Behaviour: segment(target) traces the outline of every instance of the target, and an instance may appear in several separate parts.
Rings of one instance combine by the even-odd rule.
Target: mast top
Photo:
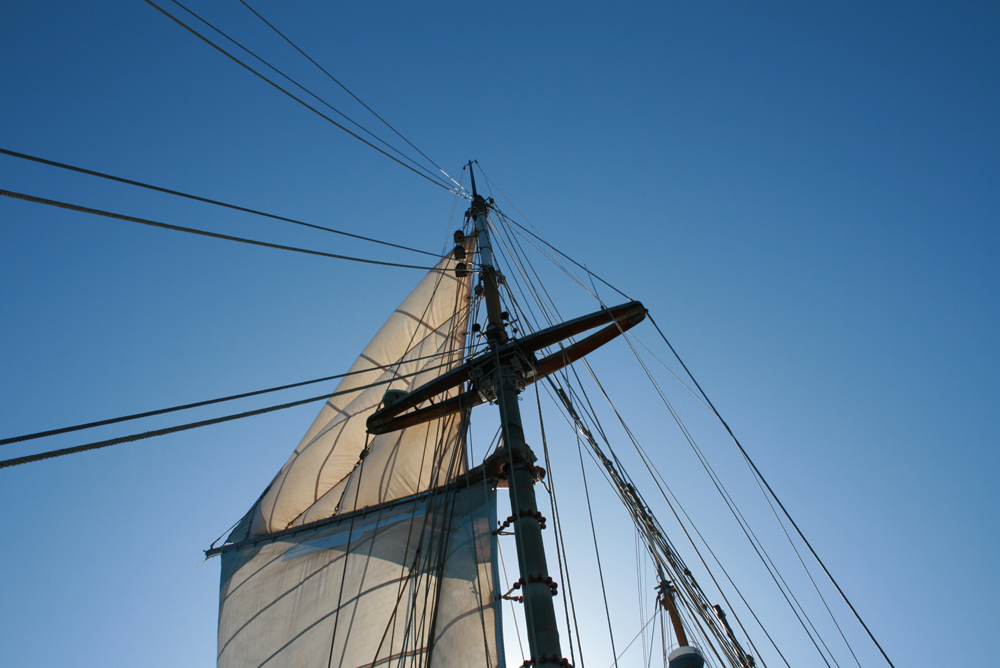
[[[485,199],[478,194],[475,181],[473,165],[479,163],[471,159],[468,164],[470,174],[472,191],[473,194],[471,210],[474,217],[481,213],[484,217],[487,213],[487,204]],[[478,227],[478,218],[475,218],[477,222]],[[492,265],[492,257],[490,263]]]
[[[478,194],[476,188],[474,173],[472,166],[475,161],[470,160],[467,166],[469,167],[473,197],[474,199],[478,197]]]

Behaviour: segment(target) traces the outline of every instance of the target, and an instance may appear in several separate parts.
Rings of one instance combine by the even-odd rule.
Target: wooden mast
[[[507,480],[512,512],[502,526],[513,526],[520,576],[514,587],[522,592],[531,658],[522,667],[549,665],[571,668],[568,660],[562,656],[553,600],[559,585],[549,576],[541,533],[546,521],[539,511],[533,484],[545,473],[534,465],[536,458],[525,441],[517,394],[525,387],[579,359],[638,324],[647,316],[642,303],[631,301],[568,321],[514,340],[504,331],[508,314],[502,310],[499,288],[504,278],[496,269],[488,222],[489,203],[477,193],[473,175],[472,180],[473,199],[466,216],[474,221],[480,256],[480,284],[476,289],[486,303],[487,319],[485,333],[490,348],[440,376],[400,396],[388,390],[382,406],[366,419],[368,433],[378,435],[421,424],[489,401],[498,403],[504,447],[479,468],[478,475],[498,476]],[[536,356],[538,352],[595,328],[601,328],[539,360]],[[462,262],[455,267],[457,277],[467,276],[469,269]],[[466,383],[471,387],[450,397],[443,396]],[[456,231],[456,243],[464,236]]]
[[[518,560],[520,577],[520,588],[523,593],[531,665],[568,665],[561,652],[553,599],[557,586],[549,575],[541,533],[542,524],[534,489],[534,456],[525,441],[518,401],[520,389],[516,371],[510,357],[502,358],[498,349],[508,338],[503,326],[506,314],[502,312],[499,293],[499,274],[495,268],[487,218],[487,202],[477,193],[471,161],[470,170],[473,200],[470,212],[476,226],[480,256],[480,269],[487,312],[486,336],[492,352],[496,352],[497,364],[493,381],[500,413],[503,441],[508,453],[507,474]]]

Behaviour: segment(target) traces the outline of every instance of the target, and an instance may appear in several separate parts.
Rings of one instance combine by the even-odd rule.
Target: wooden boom
[[[500,359],[513,358],[514,366],[520,367],[522,383],[526,386],[561,369],[595,350],[641,322],[645,318],[647,311],[640,302],[633,301],[571,320],[506,343],[494,350],[490,350],[404,395],[391,404],[375,412],[367,421],[367,428],[370,434],[384,434],[439,418],[492,400],[495,396],[490,379]],[[534,355],[538,351],[608,322],[608,326],[539,360]],[[405,413],[410,410],[468,381],[472,381],[472,389],[446,400]]]

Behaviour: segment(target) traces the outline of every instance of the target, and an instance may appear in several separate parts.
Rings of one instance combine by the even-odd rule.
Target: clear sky
[[[647,306],[898,666],[994,662],[1000,554],[997,434],[1000,247],[1000,12],[996,3],[685,3],[285,3],[259,0],[250,3],[451,175],[472,158],[548,240]],[[325,376],[343,371],[420,276],[420,271],[354,264],[210,240],[0,197],[0,438]],[[0,147],[438,252],[453,230],[453,196],[375,152],[243,70],[144,2],[7,2],[0,25]],[[219,561],[202,562],[202,551],[244,513],[278,470],[319,408],[313,406],[0,471],[5,534],[0,541],[0,663],[6,666],[208,666],[214,664]],[[768,582],[628,350],[619,342],[593,360],[660,470],[759,604],[796,666],[822,665]],[[202,229],[350,255],[423,265],[421,256],[300,229],[0,155],[0,188]],[[184,3],[388,141],[392,134],[234,0]],[[730,441],[674,380],[660,378],[721,475],[778,552],[783,540]],[[0,448],[5,458],[278,403],[272,396],[222,408]],[[633,537],[614,508],[597,512],[605,562],[627,575],[635,564]],[[623,579],[622,625],[614,630],[619,649],[636,632],[635,576]],[[615,446],[668,531],[668,511],[622,440]],[[585,293],[552,279],[565,318],[595,309]],[[836,612],[864,666],[884,665],[840,605]],[[552,441],[555,455],[579,476],[573,437],[566,431]],[[578,524],[580,579],[588,578],[588,524]],[[664,360],[669,353],[647,322],[636,335]],[[600,638],[604,611],[594,606],[585,623]],[[495,409],[485,408],[476,420],[493,425]],[[597,647],[590,666],[608,665]],[[840,666],[856,665],[838,648]],[[320,393],[308,388],[284,401]]]

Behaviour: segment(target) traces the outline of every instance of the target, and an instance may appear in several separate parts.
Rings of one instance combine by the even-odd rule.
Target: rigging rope
[[[516,279],[517,273],[521,273],[521,274],[526,276],[527,273],[523,267],[519,266],[516,268],[520,271],[518,272],[514,272],[514,275],[513,273],[512,277],[517,285],[518,285],[518,289],[522,291],[522,296],[523,294],[523,290],[520,285],[520,282]],[[542,301],[540,298],[540,294],[539,296],[537,290],[535,290],[535,296],[536,300],[542,308],[544,313],[545,309],[546,310],[543,303],[541,303]],[[517,256],[517,252],[516,250],[512,250],[509,246],[507,249],[510,254],[515,257]],[[591,290],[586,290],[589,292],[594,296],[596,297],[596,293],[595,292]],[[547,258],[550,259],[558,268],[559,264],[559,263],[553,261],[552,258]],[[537,250],[540,252],[542,252],[543,256],[549,257],[548,256],[546,256],[546,254],[536,247],[536,251]],[[520,265],[521,263],[520,259],[516,262],[512,264],[516,265]],[[577,264],[586,271],[587,271],[587,268],[584,266],[578,264],[580,263],[575,263]],[[503,220],[503,214],[499,212],[497,213],[501,216],[501,220]],[[685,388],[692,392],[693,395],[695,393],[689,388]],[[663,363],[663,362],[657,358],[657,362],[658,360],[662,365]],[[756,615],[754,614],[752,610],[751,609],[751,613],[752,615],[753,613],[756,620]],[[671,372],[672,376],[673,374],[676,379],[677,378],[676,374],[674,374]],[[507,244],[508,243],[504,242],[503,246],[507,246]],[[559,268],[565,271],[563,272],[568,274],[565,269]],[[588,275],[592,275],[592,273],[588,271]],[[576,279],[578,283],[582,285],[578,279]],[[515,304],[515,309],[516,307],[516,300],[514,300]],[[732,585],[732,581],[730,577],[730,582]],[[517,244],[516,244],[511,244],[514,245],[516,248]],[[667,370],[670,371],[669,367],[667,367]],[[502,233],[501,235],[501,239],[503,239]],[[502,231],[498,229],[497,231],[499,232]],[[700,401],[701,399],[701,397],[697,397],[699,398]],[[765,634],[767,634],[766,630],[765,629]],[[601,281],[605,283],[607,282],[605,281]],[[680,382],[680,380],[678,377],[678,381]],[[822,652],[820,652],[820,653],[822,657]],[[547,320],[550,318],[546,317]],[[513,295],[509,295],[512,297],[513,297]],[[635,351],[633,349],[633,352],[637,352]],[[741,599],[743,598],[741,594]],[[751,640],[751,645],[753,644]],[[744,602],[745,603],[746,603],[745,599]],[[779,653],[780,655],[780,651],[779,649]],[[614,287],[612,286],[611,286],[612,288]],[[724,569],[723,569],[724,571],[726,570]],[[530,239],[529,242],[530,244]],[[564,255],[566,254],[561,254]],[[529,264],[530,266],[530,261]],[[543,288],[544,290],[544,285]],[[682,384],[683,386],[683,381]],[[699,395],[694,395],[697,396]],[[713,556],[714,558],[714,553]],[[728,578],[728,573],[727,576]],[[738,622],[738,617],[737,620]],[[810,624],[811,626],[811,621]],[[853,650],[852,653],[853,655]]]
[[[436,163],[411,142],[356,95],[298,46],[288,37],[259,13],[244,0],[239,0],[242,4],[291,46],[320,70],[330,79],[346,92],[387,127],[435,167],[464,192],[461,183],[456,181]]]
[[[612,668],[617,665],[617,661],[623,657],[628,650],[643,633],[649,625],[656,618],[657,614],[654,610],[654,613],[635,636],[615,659],[615,661],[608,668]]]
[[[589,288],[585,285],[580,277],[570,268],[565,267],[547,254],[533,242],[527,238],[528,243],[545,258],[585,291],[597,300],[603,308],[604,304],[596,292],[596,288]],[[516,223],[500,212],[498,212],[501,220],[516,225]],[[586,264],[581,267],[587,272],[591,279],[591,284],[593,287],[593,279],[595,275],[587,269]],[[533,273],[537,274],[532,266]],[[631,302],[631,298],[627,297]],[[521,234],[522,238],[525,235]],[[542,286],[544,291],[544,284]]]
[[[504,590],[510,590],[510,582],[506,570],[502,552],[499,541],[497,541],[498,552],[504,579]],[[519,629],[519,625],[515,623],[514,626],[517,639],[522,659],[526,657]],[[513,600],[509,600],[512,616],[515,616],[515,609]]]
[[[70,210],[176,231],[263,247],[343,260],[384,266],[442,272],[448,271],[438,268],[381,261],[329,253],[260,241],[185,227],[91,208],[6,190],[0,190],[0,195],[13,198]]]
[[[805,631],[824,662],[830,666],[823,652],[824,648],[839,668],[839,664],[833,656],[821,634],[817,630],[811,619],[790,588],[765,548],[754,532],[717,474],[652,375],[645,363],[632,345],[630,338],[626,337],[626,341],[647,377],[707,473],[746,537]],[[584,361],[585,367],[594,375],[588,363]],[[813,634],[819,639],[818,645]],[[808,627],[812,628],[811,634]],[[824,645],[822,650],[819,645]]]
[[[708,403],[711,409],[734,441],[745,460],[778,504],[784,514],[812,554],[845,602],[891,668],[896,668],[839,585],[804,535],[799,527],[754,463],[728,425],[719,413],[654,320],[651,315],[648,315],[650,321],[702,395]]]
[[[810,544],[805,538],[798,526],[790,516],[787,510],[776,496],[768,483],[763,478],[759,471],[752,461],[746,453],[742,446],[733,434],[731,430],[722,418],[711,404],[704,392],[697,382],[693,377],[690,372],[679,357],[676,352],[667,340],[660,329],[650,315],[650,319],[656,328],[658,332],[670,348],[672,352],[681,364],[688,376],[690,377],[701,394],[700,400],[703,396],[707,406],[708,406],[716,416],[720,420],[724,426],[736,443],[740,450],[742,455],[755,474],[766,487],[781,509],[796,530],[799,535],[806,544],[810,551],[820,564],[824,571],[827,575],[845,601],[851,609],[852,612],[858,620],[876,646],[882,654],[886,661],[894,668],[893,664],[875,638],[870,630],[861,618],[854,607],[847,598],[843,591],[838,584],[834,579],[825,565],[819,558],[815,551]],[[592,274],[585,266],[580,264],[558,249],[554,247],[546,241],[539,235],[532,232],[510,219],[503,215],[504,214],[497,209],[496,210],[501,219],[519,228],[528,234],[552,249],[560,255],[568,260],[577,266],[585,270],[590,275],[596,278],[603,283],[620,294],[627,297],[626,295],[606,281],[602,279],[598,276]],[[848,647],[852,655],[854,654],[853,650],[848,643]],[[484,174],[484,178],[486,178],[487,183],[494,186]],[[502,192],[497,189],[504,198],[509,202],[511,201],[504,196]],[[536,301],[540,301],[536,291]],[[517,211],[517,207],[511,204]],[[521,270],[522,274],[524,272],[523,267]],[[633,352],[637,354],[637,353],[633,348]],[[821,657],[824,655],[820,652]],[[554,264],[558,266],[558,262]],[[811,620],[809,625],[812,625]],[[542,252],[543,256],[546,255]],[[549,257],[550,261],[553,260]],[[535,249],[540,251],[541,253],[540,249]],[[588,292],[592,292],[589,289]],[[594,296],[596,297],[596,293]],[[824,604],[825,606],[825,599]],[[808,574],[808,568],[807,571]],[[825,648],[825,642],[824,645]]]
[[[792,539],[785,525],[781,520],[771,500],[766,494],[759,480],[754,476],[756,482],[790,545],[808,577],[822,603],[844,642],[859,668],[861,668],[860,662],[847,638],[819,588],[811,572],[807,566],[798,548]]]
[[[66,448],[0,461],[0,469],[62,456],[103,448],[122,443],[132,442],[149,438],[221,423],[238,419],[255,416],[302,405],[394,382],[400,379],[419,375],[425,371],[420,371],[401,375],[344,391],[330,393],[273,406],[166,428],[149,431],[78,446]]]
[[[568,558],[562,540],[562,523],[558,508],[556,492],[540,399],[539,384],[535,383],[536,402],[537,406],[540,432],[546,469],[548,473],[549,492],[553,517],[553,525],[555,536],[556,552],[560,581],[564,583],[566,593],[563,597],[563,601],[570,655],[570,661],[572,665],[576,665],[572,631],[571,633],[569,605],[572,600],[571,585],[570,587]],[[579,645],[579,633],[576,621],[576,612],[574,604],[573,609],[573,622],[576,627]],[[584,668],[581,644],[581,659],[580,668]]]
[[[425,172],[434,179],[438,179],[438,176],[376,135],[318,96],[295,80],[278,69],[207,20],[177,0],[173,0],[173,2],[224,38],[266,67],[333,112],[375,140],[410,162],[419,169]]]
[[[356,371],[255,391],[238,394],[220,398],[190,403],[172,407],[86,423],[13,437],[0,439],[0,446],[20,442],[103,426],[138,419],[240,399],[308,385],[370,372],[375,369],[385,370],[396,364],[395,362],[389,365],[379,365]],[[455,351],[446,352],[415,359],[408,361],[416,361],[445,355]]]
[[[523,291],[520,286],[520,282],[516,280],[517,273],[521,273],[523,275],[527,278],[527,273],[522,266],[516,266],[521,264],[521,261],[518,259],[514,266],[520,271],[512,273],[512,278],[514,279],[516,284],[518,285],[518,289]],[[543,312],[546,311],[545,306],[541,297],[536,290],[534,290],[535,300],[538,304],[543,310]],[[517,254],[516,250],[512,250],[507,245],[506,241],[502,244],[505,246],[512,257],[516,258],[518,254]],[[512,245],[516,248],[518,245],[511,238]],[[582,283],[579,279],[575,279],[578,284],[582,285]],[[588,290],[592,295],[596,297],[596,294],[590,290]],[[501,216],[501,221],[504,218],[502,214],[498,214]],[[546,314],[546,320],[550,320],[550,319]],[[503,242],[503,234],[500,237]],[[539,250],[540,253],[542,251],[536,247],[536,250]],[[502,227],[498,231],[502,230],[505,232]],[[562,270],[568,274],[565,269]],[[503,257],[502,253],[499,257]],[[507,292],[510,292],[509,287]],[[511,299],[514,296],[511,294]],[[550,302],[552,297],[549,297]],[[509,261],[508,264],[512,264]],[[558,267],[558,263],[554,263],[557,265]],[[546,298],[548,295],[546,292]],[[586,270],[586,267],[583,268]],[[727,654],[729,653],[727,650]],[[516,299],[515,304],[516,306]],[[530,261],[529,264],[530,267]],[[536,276],[537,279],[537,273]],[[544,291],[544,285],[543,288]],[[738,616],[737,619],[738,622]],[[575,376],[575,371],[574,374]],[[752,614],[752,609],[751,612]],[[714,619],[713,622],[714,624]],[[765,632],[766,634],[766,629]],[[752,640],[751,643],[752,645]],[[728,646],[727,649],[728,651]],[[550,259],[551,262],[551,258]]]
[[[315,229],[390,247],[396,248],[441,259],[442,255],[331,228],[301,221],[207,198],[99,172],[9,150],[0,147],[0,153],[10,156],[122,183],[210,204]]]
[[[581,440],[577,431],[577,444],[585,497],[589,514],[601,588],[608,625],[612,654],[614,658],[613,666],[617,668],[618,664],[618,659],[615,649],[614,638],[603,573],[596,535],[596,531],[589,494],[582,451]]]
[[[591,368],[587,365],[589,373],[604,397],[638,453],[640,458],[684,533],[699,559],[729,608],[733,610],[732,606],[701,553],[664,491],[664,487],[669,488],[629,428]],[[724,567],[714,553],[671,490],[671,495],[699,537],[706,546],[721,569],[774,648],[787,666],[788,662],[758,617]],[[582,384],[574,368],[572,370],[574,375],[586,401],[586,405],[590,407],[590,416],[597,427],[599,433],[606,444],[610,447],[609,440],[600,424],[589,398],[582,389]],[[737,616],[737,620],[752,645],[753,641]],[[760,652],[756,653],[760,659]]]
[[[589,447],[588,452],[611,487],[618,495],[637,528],[646,535],[650,553],[656,561],[661,575],[663,569],[675,571],[675,581],[679,579],[679,574],[685,567],[653,516],[646,509],[646,505],[632,483],[610,445],[596,416],[590,417],[609,449],[613,462],[604,456],[589,430],[585,426],[580,415],[573,414],[574,422],[570,422],[576,432],[583,435]],[[566,401],[565,394],[555,383],[551,383],[559,395],[567,412],[574,413]],[[586,405],[580,404],[580,408],[587,414]],[[693,597],[693,593],[689,590],[687,594]],[[589,404],[589,398],[583,397]],[[688,604],[682,598],[681,603]],[[689,622],[688,628],[693,628]]]
[[[229,58],[239,65],[319,116],[390,159],[430,182],[446,190],[454,192],[449,186],[413,168],[365,139],[334,120],[292,93],[254,69],[210,40],[151,0],[144,0],[150,5],[206,43],[210,46]]]
[[[550,248],[554,251],[580,268],[586,270],[585,266],[581,264],[552,245],[539,235],[529,230],[508,217],[508,220],[514,225]],[[491,187],[497,189],[497,191],[527,222],[527,218],[517,208],[510,199],[506,197],[486,175],[480,165],[480,170],[484,178]],[[594,273],[595,278],[607,286],[626,299],[632,300],[629,296]],[[498,213],[501,213],[497,207]]]
[[[657,622],[657,618],[661,616],[657,613],[659,611],[654,610],[654,616],[653,627],[650,632],[650,637],[649,654],[647,664],[647,668],[651,668],[651,665],[653,653],[653,647],[655,643],[655,634]]]

